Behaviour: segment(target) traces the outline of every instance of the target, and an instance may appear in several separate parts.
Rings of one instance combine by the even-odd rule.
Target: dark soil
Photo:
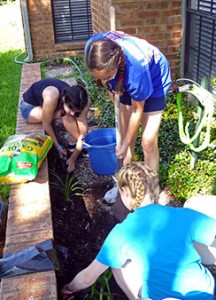
[[[53,174],[53,170],[65,183],[67,177],[65,170],[57,156],[55,149],[51,149],[48,157],[50,173],[50,191],[51,197],[54,232],[54,236],[56,248],[62,250],[58,252],[61,269],[57,273],[58,290],[60,291],[64,284],[69,282],[78,272],[90,264],[97,254],[104,240],[116,222],[113,214],[111,205],[104,203],[102,199],[104,195],[114,184],[111,176],[103,176],[94,174],[91,169],[89,158],[78,158],[76,171],[69,176],[74,178],[74,182],[78,182],[83,196],[75,195],[75,191],[71,193],[70,200],[66,201],[65,197],[60,188],[52,184],[58,182]],[[127,299],[123,294],[116,284],[112,277],[110,281],[110,287],[113,294],[119,294],[112,299]],[[77,299],[83,299],[88,290],[82,293]],[[98,296],[93,299],[99,299]],[[61,299],[60,294],[58,299]],[[107,299],[105,296],[103,299]]]

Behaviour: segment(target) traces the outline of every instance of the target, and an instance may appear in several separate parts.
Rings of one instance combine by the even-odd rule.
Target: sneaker
[[[68,152],[72,153],[73,152],[74,152],[76,145],[76,143],[73,144],[69,143],[67,147]]]
[[[83,149],[81,154],[83,158],[88,158],[89,156],[89,154],[87,150],[85,149]]]
[[[107,191],[103,198],[103,202],[104,201],[109,204],[114,203],[116,200],[118,192],[118,187],[116,183],[111,189]]]

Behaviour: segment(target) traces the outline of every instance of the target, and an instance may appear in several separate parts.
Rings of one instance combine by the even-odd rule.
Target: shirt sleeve
[[[201,243],[207,246],[210,246],[215,238],[216,234],[216,219],[211,218],[203,214],[196,211],[195,210],[193,216],[194,221],[194,225],[193,229],[194,235],[194,241]]]
[[[118,223],[112,230],[105,240],[96,258],[99,262],[112,268],[121,268],[127,260],[127,254],[126,256],[127,251],[127,247],[126,245],[124,236],[121,231],[121,227]]]

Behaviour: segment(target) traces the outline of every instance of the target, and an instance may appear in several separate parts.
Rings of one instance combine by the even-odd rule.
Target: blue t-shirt
[[[139,266],[143,282],[141,296],[144,298],[150,298],[156,300],[160,300],[167,297],[175,297],[180,299],[207,300],[213,299],[214,289],[214,278],[206,268],[202,266],[200,257],[193,245],[194,240],[205,245],[210,245],[214,240],[216,232],[216,220],[191,209],[183,208],[176,208],[151,204],[140,208],[129,214],[123,222],[115,226],[106,239],[101,249],[96,258],[99,262],[113,268],[121,268],[127,260],[131,260]]]
[[[157,98],[167,95],[171,82],[170,68],[167,60],[164,55],[160,52],[158,48],[152,45],[145,40],[131,36],[123,32],[115,31],[110,32],[99,33],[92,36],[87,42],[85,46],[85,55],[87,52],[88,48],[92,41],[101,38],[109,39],[118,44],[122,49],[125,55],[126,63],[124,79],[124,84],[125,92],[129,93],[132,99],[138,101],[142,101],[151,98]],[[114,91],[119,76],[118,73],[115,78],[109,82]]]

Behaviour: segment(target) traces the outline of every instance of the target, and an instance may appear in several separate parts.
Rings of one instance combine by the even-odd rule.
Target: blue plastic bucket
[[[103,128],[94,130],[89,133],[85,136],[83,146],[88,152],[92,170],[95,174],[102,175],[110,175],[116,173],[118,169],[118,164],[116,154],[116,132],[115,128]]]

